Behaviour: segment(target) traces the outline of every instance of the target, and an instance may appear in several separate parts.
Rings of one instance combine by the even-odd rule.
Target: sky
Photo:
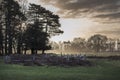
[[[61,29],[65,32],[62,35],[58,36],[52,38],[52,40],[58,41],[63,40],[71,40],[76,37],[88,38],[93,35],[96,34],[100,34],[105,35],[112,38],[120,38],[120,0],[35,0],[38,2],[36,3],[39,3],[43,6],[52,11],[56,14],[60,16],[61,18],[60,17]]]
[[[60,16],[61,29],[65,32],[63,34],[58,36],[52,37],[52,40],[57,41],[66,41],[71,40],[76,37],[88,38],[93,35],[96,34],[100,34],[105,35],[112,38],[120,38],[120,0],[28,0],[28,2],[33,3],[39,4],[42,5],[42,6]]]

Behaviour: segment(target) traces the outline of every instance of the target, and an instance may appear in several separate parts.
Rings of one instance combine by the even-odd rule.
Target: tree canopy
[[[12,54],[13,52],[12,53],[13,45],[12,47],[13,43],[13,38],[14,38],[16,33],[15,33],[19,27],[21,23],[20,22],[26,19],[26,18],[22,12],[20,11],[20,7],[17,1],[11,0],[2,0],[1,5],[0,3],[0,8],[2,16],[1,21],[2,19],[2,23],[0,24],[4,25],[0,27],[4,27],[4,32],[5,36],[4,34],[5,46],[4,44],[5,48],[5,54]]]
[[[88,39],[89,46],[88,44],[88,46],[92,49],[93,49],[98,52],[101,50],[105,49],[106,45],[107,37],[103,35],[97,34],[92,36]]]
[[[5,49],[2,49],[4,53],[2,54],[6,54],[8,55],[14,53],[18,53],[21,54],[24,49],[31,49],[32,54],[37,53],[37,50],[42,50],[43,52],[43,54],[45,50],[50,49],[50,46],[48,45],[49,41],[49,39],[51,36],[63,33],[64,32],[60,29],[59,16],[54,14],[50,11],[46,9],[40,5],[33,4],[29,4],[28,10],[22,10],[25,5],[21,7],[17,1],[15,0],[2,0],[2,2],[0,4],[0,16],[1,14],[0,23],[0,34],[1,32],[0,39],[0,47]],[[23,30],[23,22],[25,27]],[[14,48],[14,52],[13,51]]]

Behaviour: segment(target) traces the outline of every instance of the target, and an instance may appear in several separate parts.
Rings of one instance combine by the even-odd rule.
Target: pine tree
[[[37,54],[37,50],[42,50],[42,52],[43,54],[45,50],[49,48],[48,44],[47,46],[48,40],[49,35],[45,32],[44,33],[43,28],[37,19],[33,24],[29,24],[26,30],[24,35],[26,36],[24,37],[25,41],[24,39],[25,43],[28,47],[29,48],[31,49],[31,54]]]
[[[29,42],[29,45],[30,43],[34,45],[31,46],[34,46],[35,42],[34,44],[35,40],[31,40],[31,39],[34,33],[34,38],[36,35],[36,39],[39,41],[37,42],[39,43],[35,44],[39,46],[37,47],[36,48],[43,51],[42,52],[43,54],[45,50],[50,49],[50,46],[47,46],[49,42],[49,37],[51,37],[51,36],[63,33],[64,32],[59,29],[60,26],[59,19],[58,15],[54,15],[51,11],[47,10],[43,7],[42,7],[39,5],[34,4],[30,4],[28,12],[28,23],[30,25],[27,26],[30,26],[31,23],[32,25],[32,27],[36,27],[37,30],[37,28],[42,28],[42,32],[41,30],[38,35],[37,31],[36,31],[31,35],[31,33],[27,34],[27,35],[31,36],[29,40],[34,42]],[[37,24],[36,22],[37,20]],[[35,26],[39,26],[37,27]],[[32,32],[32,30],[30,31]],[[30,47],[30,45],[28,46]]]
[[[3,21],[4,19],[4,25],[5,23],[4,27],[5,25],[5,54],[7,54],[8,55],[13,53],[12,50],[13,52],[12,48],[13,50],[12,46],[13,48],[13,39],[15,36],[17,30],[15,29],[18,29],[20,24],[22,23],[19,23],[23,20],[25,20],[25,16],[23,14],[20,10],[20,6],[19,5],[16,1],[12,0],[3,0],[1,3],[1,10],[3,13],[4,17]]]

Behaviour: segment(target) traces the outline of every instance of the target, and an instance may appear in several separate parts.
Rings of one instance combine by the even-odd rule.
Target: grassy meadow
[[[79,66],[75,67],[68,67],[52,66],[25,66],[18,64],[20,65],[16,64],[5,64],[3,61],[2,56],[0,59],[0,80],[120,80],[120,60],[110,60],[100,59],[102,60],[94,59],[90,60],[94,65],[90,67]]]

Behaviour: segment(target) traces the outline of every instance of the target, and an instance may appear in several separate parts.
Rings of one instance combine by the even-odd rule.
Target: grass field
[[[4,64],[3,60],[2,59],[1,57],[0,60],[0,80],[120,80],[120,61],[104,60],[91,60],[94,65],[95,66],[88,67],[84,67],[80,66],[76,67],[67,67],[51,66],[40,66],[42,67],[38,66],[27,66],[11,64]]]

